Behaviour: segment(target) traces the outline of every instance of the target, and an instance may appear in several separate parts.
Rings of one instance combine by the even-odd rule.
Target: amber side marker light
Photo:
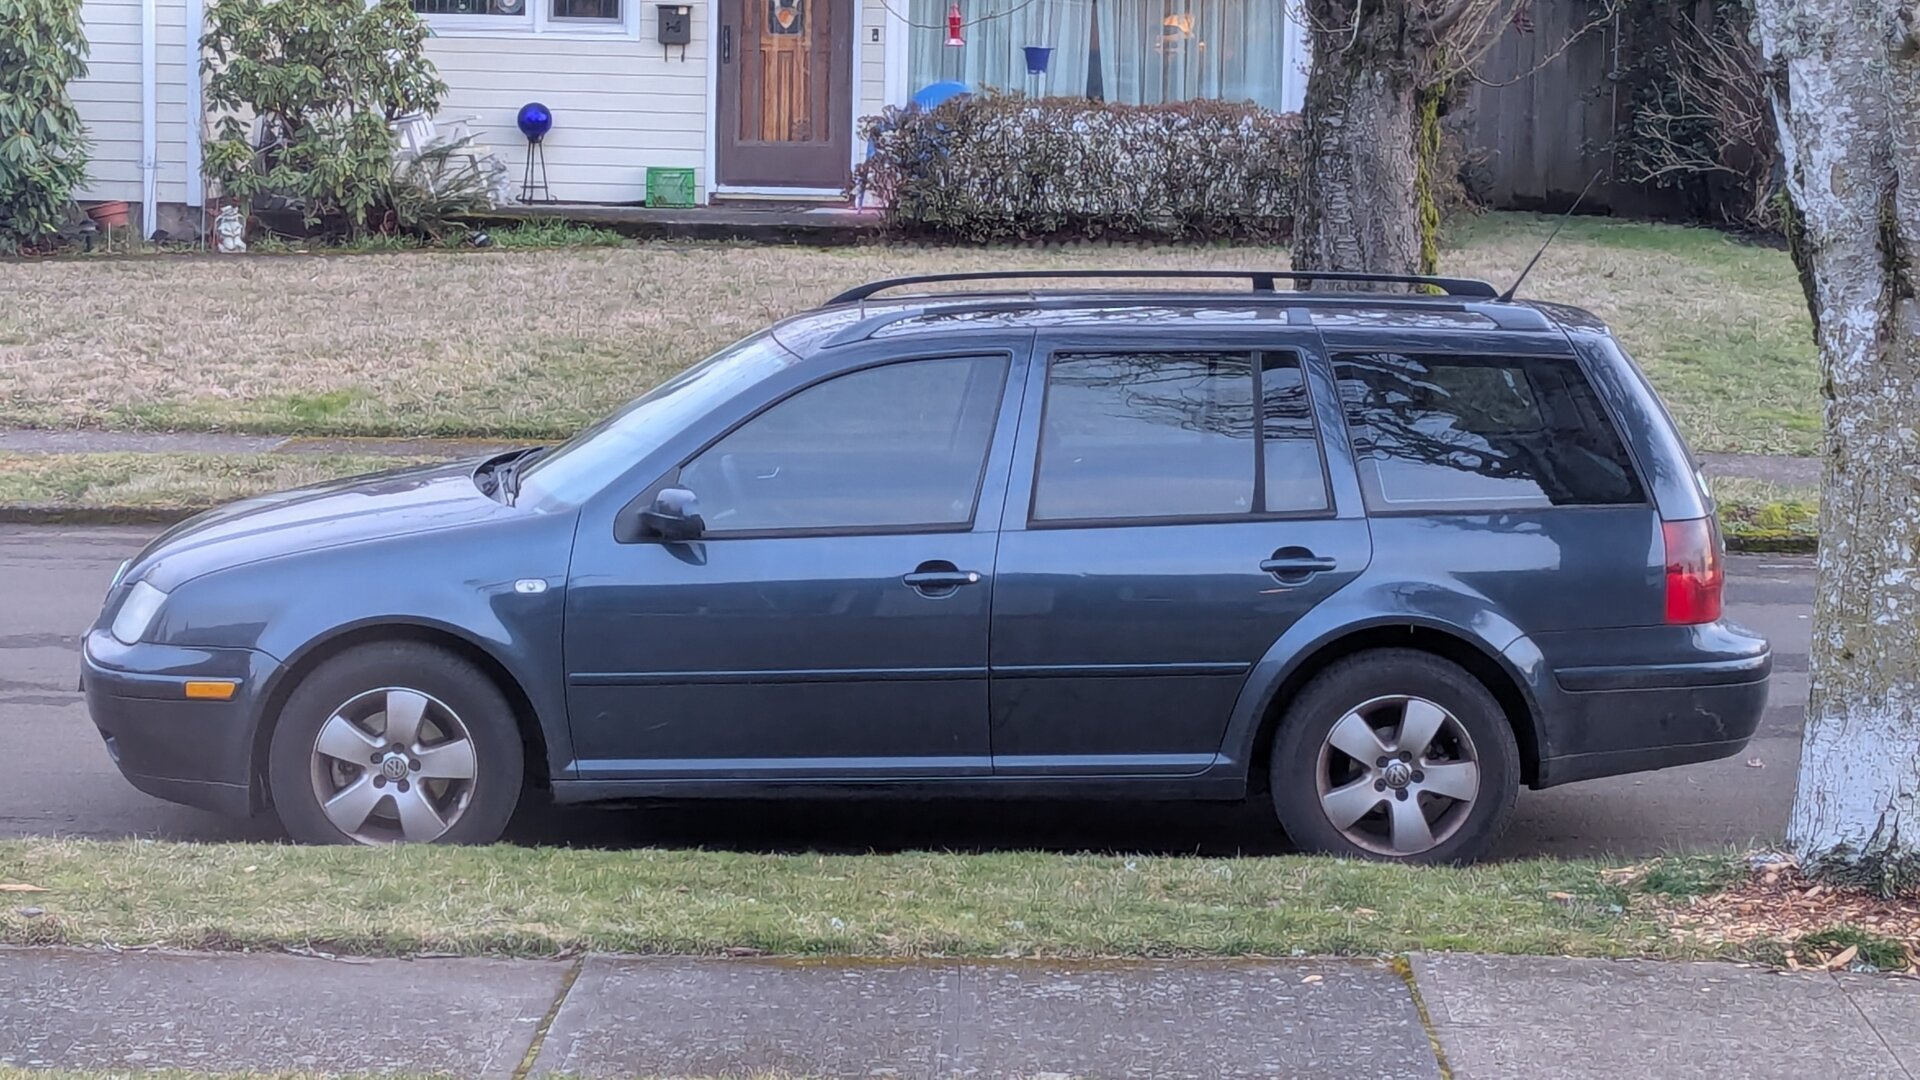
[[[199,700],[231,700],[237,689],[237,683],[222,681],[189,681],[184,684],[185,698]]]

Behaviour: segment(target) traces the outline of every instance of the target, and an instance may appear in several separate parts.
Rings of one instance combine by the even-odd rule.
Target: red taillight
[[[1665,553],[1666,622],[1671,625],[1690,625],[1716,621],[1721,617],[1724,575],[1717,530],[1712,517],[1662,523]]]

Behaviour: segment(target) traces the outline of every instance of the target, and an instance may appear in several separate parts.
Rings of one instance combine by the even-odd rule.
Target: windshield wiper
[[[517,498],[520,486],[519,468],[535,460],[546,452],[548,448],[543,446],[531,449],[497,467],[494,471],[498,478],[499,486],[504,496],[504,501],[510,504]]]

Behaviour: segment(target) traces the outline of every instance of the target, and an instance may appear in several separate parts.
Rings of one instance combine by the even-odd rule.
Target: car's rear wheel
[[[1275,738],[1271,766],[1272,793],[1280,823],[1294,842],[1305,850],[1384,860],[1429,863],[1472,861],[1486,855],[1511,816],[1520,777],[1518,747],[1508,720],[1496,699],[1472,674],[1438,656],[1414,650],[1383,649],[1347,656],[1313,678],[1288,706]]]
[[[500,838],[519,798],[524,770],[521,740],[512,708],[486,673],[453,652],[416,641],[359,645],[323,662],[296,686],[280,716],[269,746],[268,777],[271,798],[285,828],[294,839],[310,843],[489,843]]]

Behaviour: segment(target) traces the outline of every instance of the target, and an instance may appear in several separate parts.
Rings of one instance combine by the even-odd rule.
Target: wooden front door
[[[719,0],[717,178],[720,185],[758,187],[843,188],[847,185],[852,144],[852,35],[856,32],[852,0]]]

